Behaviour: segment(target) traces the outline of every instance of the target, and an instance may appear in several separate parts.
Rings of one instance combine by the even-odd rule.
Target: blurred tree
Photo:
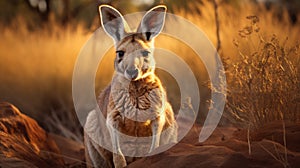
[[[192,0],[188,1],[182,0],[114,0],[12,0],[8,1],[0,0],[0,5],[2,8],[0,11],[0,21],[2,25],[8,25],[17,17],[21,18],[27,25],[31,29],[37,28],[53,20],[61,25],[85,23],[87,27],[91,27],[93,23],[98,19],[98,6],[101,4],[109,4],[115,7],[124,14],[126,14],[138,11],[144,11],[158,4],[164,4],[168,6],[168,12],[174,13],[176,11],[183,11],[187,13],[201,14],[201,6],[203,6],[205,1],[209,1],[214,2],[211,0]],[[238,7],[241,1],[263,2],[267,4],[273,4],[270,6],[278,6],[281,8],[287,8],[292,22],[297,22],[297,15],[299,14],[300,6],[300,0],[226,0],[216,0],[219,4],[226,3]]]
[[[117,8],[123,13],[125,14],[143,10],[147,10],[154,6],[159,4],[163,4],[167,6],[168,7],[168,11],[172,13],[177,10],[182,10],[186,12],[196,13],[200,13],[199,5],[203,5],[203,0],[194,0],[190,1],[182,0],[129,0],[125,1],[119,0],[99,0],[100,4],[104,4],[103,3],[112,5]]]
[[[182,10],[188,13],[192,13],[201,14],[201,12],[199,6],[203,5],[203,0],[194,0],[190,1],[182,0],[153,0],[153,4],[164,4],[168,7],[168,11],[172,13],[173,13],[177,10]]]
[[[48,20],[49,10],[49,0],[29,0],[27,1],[26,1],[30,8],[34,9],[32,10],[37,10],[35,11],[42,13],[40,14],[44,21],[45,19],[46,21]]]
[[[81,18],[80,15],[89,16],[89,12],[87,11],[96,11],[97,1],[95,0],[65,0],[61,1],[53,0],[28,0],[28,1],[32,8],[37,8],[40,13],[41,17],[42,15],[43,20],[48,21],[49,15],[53,14],[55,17],[56,21],[63,25],[65,25],[69,23],[69,22],[78,21],[78,18]],[[84,21],[89,21],[93,19],[91,18],[87,18],[83,17],[83,19],[87,19]],[[44,8],[39,5],[35,5],[38,4],[45,4]],[[83,11],[87,12],[84,14],[81,12]],[[98,12],[94,12],[95,15]]]
[[[26,23],[33,23],[32,21],[40,22],[41,20],[41,19],[37,14],[36,16],[36,11],[31,10],[28,6],[27,2],[23,0],[23,1],[16,0],[6,1],[2,1],[4,0],[0,1],[0,6],[2,7],[0,11],[0,23],[3,25],[10,25],[17,17],[22,16],[22,21]]]
[[[9,23],[12,19],[13,18],[16,16],[16,10],[15,12],[14,7],[20,2],[14,1],[0,1],[0,5],[2,8],[0,11],[0,21],[5,24]]]
[[[263,3],[268,10],[275,9],[277,12],[277,17],[280,19],[282,19],[283,10],[287,10],[288,12],[291,23],[295,24],[296,23],[299,21],[297,17],[300,13],[300,1],[298,0],[250,0],[251,2],[258,3]]]

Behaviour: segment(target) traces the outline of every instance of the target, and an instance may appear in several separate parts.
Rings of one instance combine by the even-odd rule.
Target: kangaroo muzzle
[[[137,68],[133,67],[126,69],[125,74],[126,77],[131,80],[134,80],[138,77],[139,71]]]

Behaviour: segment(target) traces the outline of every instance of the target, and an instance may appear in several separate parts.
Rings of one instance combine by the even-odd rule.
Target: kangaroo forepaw
[[[114,159],[113,157],[115,168],[123,168],[127,166],[127,164],[124,156],[122,155],[114,155]]]

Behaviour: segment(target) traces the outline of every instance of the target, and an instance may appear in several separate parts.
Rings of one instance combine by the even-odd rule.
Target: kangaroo
[[[166,6],[162,5],[157,6],[148,11],[143,17],[136,31],[132,32],[120,12],[108,5],[101,5],[99,8],[101,23],[104,30],[114,41],[116,51],[116,55],[114,63],[115,72],[110,85],[105,88],[99,96],[98,103],[100,109],[105,118],[113,150],[112,152],[102,147],[94,140],[90,137],[101,136],[109,136],[107,135],[99,135],[99,131],[100,127],[97,113],[93,111],[89,113],[84,128],[85,132],[84,137],[86,161],[88,167],[114,167],[119,168],[127,166],[126,159],[121,150],[120,133],[136,137],[151,137],[151,144],[149,148],[149,154],[160,145],[177,142],[177,125],[172,108],[167,99],[166,92],[162,86],[160,79],[155,74],[155,62],[153,54],[154,50],[154,39],[161,31],[165,22]],[[165,134],[161,134],[165,130],[169,131]]]

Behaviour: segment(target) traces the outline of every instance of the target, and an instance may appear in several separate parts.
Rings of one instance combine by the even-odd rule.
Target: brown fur
[[[149,93],[152,89],[157,88],[163,90],[160,80],[155,76],[153,76],[142,80],[131,82],[129,88],[129,94],[132,102],[133,101],[133,105],[142,104],[135,101],[141,102],[140,96],[147,100],[146,104],[151,103],[149,100]],[[152,136],[152,133],[150,124],[146,122],[140,122],[129,119],[125,117],[119,126],[118,130],[123,133],[130,136],[143,137]],[[93,146],[92,152],[99,158],[99,162],[96,162],[103,167],[113,167],[113,156],[111,152],[103,148],[93,141],[86,133],[84,137],[85,141],[85,146],[87,146],[89,142],[91,146]],[[98,98],[99,108],[106,119],[108,111],[107,110],[109,105],[114,106],[116,105],[111,101],[109,101],[111,96],[111,85],[110,85],[104,89]],[[168,128],[171,125],[176,125],[173,112],[171,106],[168,102],[164,114],[162,114],[166,116],[166,121],[164,125],[164,130]],[[86,161],[88,166],[93,164],[87,151],[86,152]],[[130,157],[125,160],[133,160]],[[127,162],[128,165],[131,162]]]
[[[150,90],[158,88],[163,91],[162,85],[160,81],[157,77],[153,75],[153,76],[149,77],[136,81],[131,81],[129,87],[129,96],[132,103],[137,109],[146,110],[150,108],[151,104],[149,96]],[[125,117],[121,124],[119,128],[121,132],[129,136],[144,137],[152,136],[152,133],[150,125],[148,122],[139,122]],[[107,106],[115,106],[113,100],[109,101],[111,89],[111,84],[99,95],[98,101],[100,109],[105,117],[107,116]],[[168,128],[172,123],[173,125],[175,121],[173,111],[169,103],[165,111],[166,115],[166,122],[164,126],[164,129]],[[118,112],[122,115],[122,112]],[[122,103],[124,102],[119,102]]]
[[[115,69],[116,71],[110,84],[99,96],[98,103],[100,109],[106,121],[106,125],[108,132],[103,130],[100,125],[99,114],[94,110],[89,113],[85,126],[85,132],[84,137],[86,149],[86,156],[87,166],[102,167],[124,167],[134,159],[128,157],[125,160],[122,150],[125,144],[126,149],[130,149],[135,148],[135,154],[141,151],[138,141],[129,142],[121,143],[122,139],[121,133],[134,137],[152,137],[151,147],[145,150],[151,152],[160,145],[171,143],[177,141],[177,126],[171,105],[167,101],[166,93],[159,79],[154,73],[155,63],[153,55],[153,37],[146,36],[142,33],[128,33],[119,28],[120,20],[114,20],[113,25],[103,25],[108,33],[114,38],[117,53],[123,51],[123,57],[117,56],[115,60]],[[110,19],[105,17],[105,12],[109,12],[106,16],[111,16],[120,15],[113,7],[103,6],[104,19]],[[100,144],[106,144],[111,142],[113,149],[113,153],[100,146]],[[136,69],[137,75],[132,77],[129,72]],[[153,10],[164,10],[165,7],[160,6],[157,8],[153,8]],[[155,13],[152,13],[147,16],[157,19]],[[150,25],[160,25],[163,23],[159,22],[157,23],[146,23]],[[143,52],[149,52],[149,55],[144,56]],[[139,28],[144,28],[144,25]]]

